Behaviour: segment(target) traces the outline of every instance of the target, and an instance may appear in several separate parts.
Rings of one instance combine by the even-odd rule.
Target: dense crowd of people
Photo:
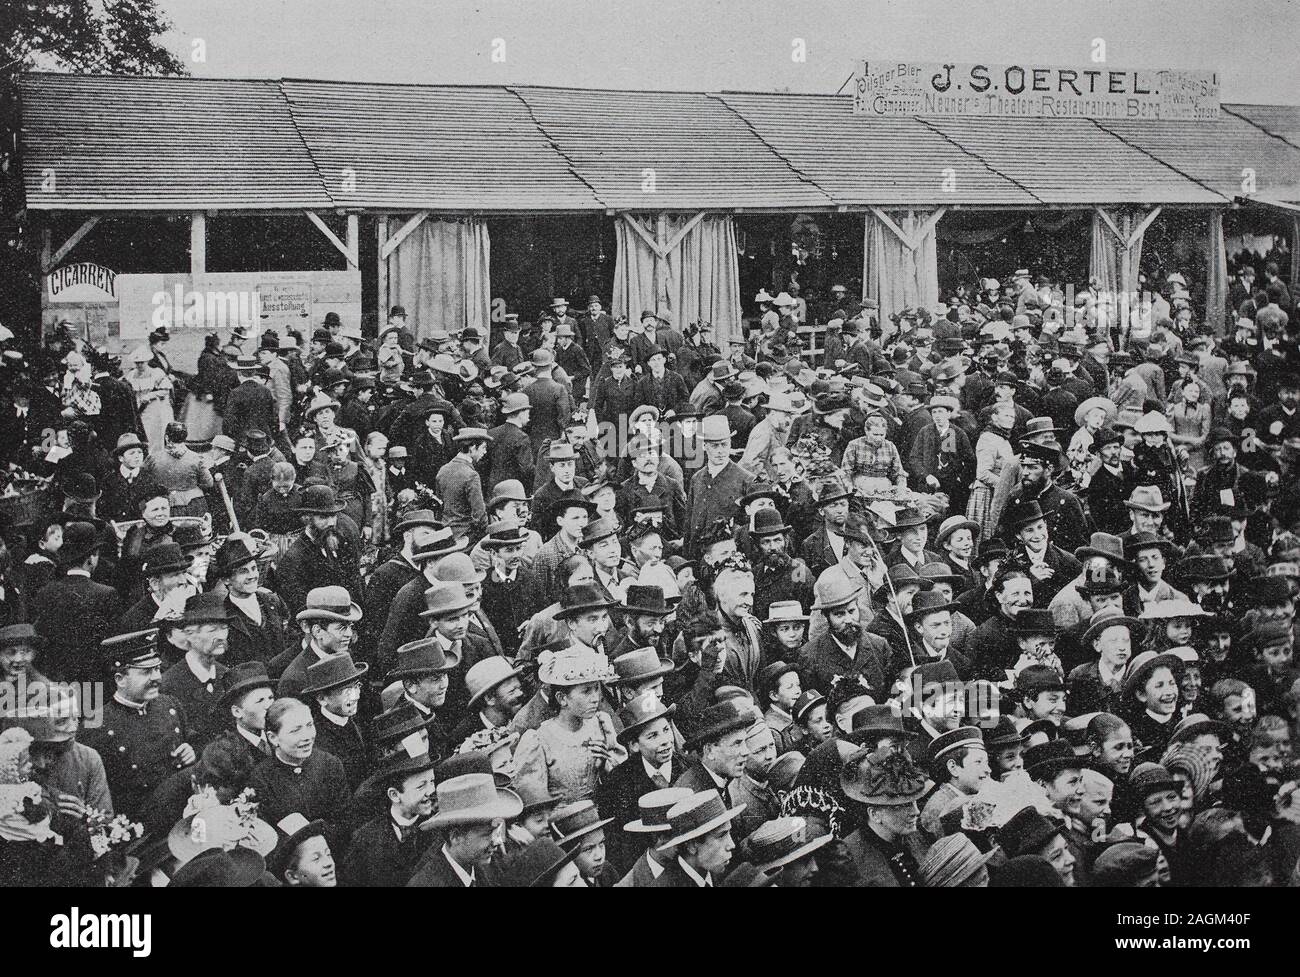
[[[58,330],[38,351],[5,344],[0,401],[0,882],[7,885],[262,886],[1183,886],[1292,885],[1300,858],[1300,810],[1291,735],[1300,716],[1300,672],[1292,662],[1300,572],[1300,320],[1273,265],[1236,275],[1230,328],[1218,336],[1196,321],[1184,277],[1171,273],[1126,321],[1107,296],[1017,269],[888,317],[838,286],[812,312],[795,289],[759,292],[755,316],[724,352],[707,322],[679,323],[665,310],[612,318],[595,295],[576,318],[560,297],[531,325],[510,314],[490,331],[411,328],[397,306],[371,339],[333,313],[310,336],[246,329],[209,337],[192,376],[173,370],[162,328],[122,360]],[[807,349],[812,321],[827,323],[814,356]]]

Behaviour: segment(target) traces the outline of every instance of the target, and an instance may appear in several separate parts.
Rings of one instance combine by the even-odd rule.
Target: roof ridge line
[[[533,107],[518,89],[521,86],[505,85],[501,87],[518,100],[525,110],[540,134],[544,137],[555,152],[563,160],[574,178],[588,188],[594,198],[607,210],[613,209],[608,202],[603,199],[597,190],[579,171],[573,160],[562,150],[558,142],[539,119]]]
[[[1160,157],[1135,144],[1116,131],[1102,124],[1101,120],[1090,118],[1086,121],[1091,122],[1097,128],[1115,138],[1125,145],[1144,155],[1205,190],[1223,199],[1229,205],[1232,201],[1219,191]]]
[[[279,94],[283,101],[295,134],[298,138],[309,161],[320,182],[323,194],[330,200],[332,206],[336,208],[340,206],[339,201],[334,197],[324,176],[320,164],[300,128],[296,116],[293,103],[285,86],[286,82],[283,78],[273,82],[275,89]]]
[[[1266,135],[1276,139],[1291,148],[1300,149],[1300,144],[1295,143],[1286,137],[1274,132],[1263,125],[1233,109],[1228,107],[1226,104],[1221,103],[1221,110],[1237,118],[1262,132]]]
[[[910,118],[936,134],[942,139],[955,147],[962,153],[977,161],[987,169],[1026,193],[1032,200],[1043,206],[1051,206],[1030,189],[1009,175],[1001,171],[973,150],[960,144],[943,130],[929,123],[922,116],[911,116]]]
[[[727,102],[720,93],[705,92],[706,98],[719,104],[732,115],[755,137],[757,141],[768,149],[774,157],[784,163],[790,171],[806,184],[816,189],[825,199],[829,205],[838,206],[834,197],[824,188],[766,140],[746,117]]]

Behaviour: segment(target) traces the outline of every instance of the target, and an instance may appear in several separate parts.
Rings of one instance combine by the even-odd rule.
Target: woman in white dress
[[[167,425],[175,420],[172,404],[173,383],[163,370],[150,366],[152,354],[147,346],[140,346],[130,355],[135,369],[127,378],[135,394],[136,406],[150,450],[160,450],[164,445],[164,435]]]

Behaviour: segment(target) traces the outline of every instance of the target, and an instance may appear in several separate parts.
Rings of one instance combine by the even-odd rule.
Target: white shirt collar
[[[711,874],[707,873],[702,877],[688,864],[678,856],[678,863],[683,870],[695,883],[698,887],[711,887],[712,883]]]
[[[217,674],[215,663],[210,669],[201,669],[195,655],[191,652],[186,652],[185,657],[186,665],[199,682],[203,684],[209,684],[215,681]]]
[[[672,760],[671,758],[660,767],[653,767],[642,755],[641,760],[648,776],[652,778],[657,774],[670,783],[672,782]]]
[[[346,726],[349,722],[348,718],[338,716],[323,708],[320,710],[322,717],[334,725],[341,728]]]
[[[445,843],[441,850],[442,853],[451,866],[453,870],[467,888],[474,882],[474,870],[472,867],[468,873],[464,869],[450,853]]]
[[[88,578],[91,576],[90,572],[81,567],[75,567],[66,571],[66,576],[79,576]]]

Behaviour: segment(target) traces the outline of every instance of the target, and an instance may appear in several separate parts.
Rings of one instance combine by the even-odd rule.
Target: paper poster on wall
[[[304,328],[312,318],[312,287],[310,282],[269,282],[259,286],[260,306],[260,317],[263,328]]]

